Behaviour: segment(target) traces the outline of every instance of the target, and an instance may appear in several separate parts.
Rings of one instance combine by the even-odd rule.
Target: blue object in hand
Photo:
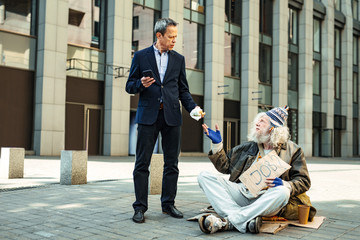
[[[283,183],[282,179],[281,179],[277,177],[273,180],[274,187],[275,187],[283,185]]]
[[[204,134],[212,140],[212,143],[217,144],[221,142],[222,142],[222,140],[221,135],[219,130],[213,131],[212,129],[208,128],[208,131],[209,135],[205,134],[207,133]]]

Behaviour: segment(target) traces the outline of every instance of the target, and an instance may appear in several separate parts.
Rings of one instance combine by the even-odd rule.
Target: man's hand
[[[146,88],[150,87],[155,81],[155,80],[154,78],[146,77],[142,77],[141,80],[142,85]]]
[[[221,134],[220,133],[218,124],[215,125],[215,127],[216,131],[211,130],[213,129],[207,128],[209,127],[205,124],[202,124],[202,126],[204,130],[204,132],[208,138],[209,137],[212,141],[212,143],[217,144],[221,142],[222,142]]]
[[[205,112],[203,112],[203,110],[198,106],[197,106],[190,112],[190,116],[194,119],[198,121],[199,120],[205,116]]]
[[[275,187],[284,185],[283,182],[283,180],[277,177],[275,178],[266,178],[265,184],[266,183],[268,187]]]

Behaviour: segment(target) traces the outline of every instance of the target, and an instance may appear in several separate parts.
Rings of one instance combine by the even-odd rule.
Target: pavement
[[[184,213],[184,219],[176,219],[161,213],[160,195],[149,195],[149,209],[145,214],[146,222],[142,224],[137,224],[132,221],[134,194],[132,176],[134,157],[116,157],[90,156],[88,162],[87,184],[79,185],[60,185],[60,157],[50,157],[26,156],[24,164],[24,179],[0,179],[0,239],[138,239],[360,239],[360,190],[359,186],[360,166],[360,158],[307,158],[312,185],[308,193],[313,204],[318,209],[317,216],[325,216],[326,219],[319,229],[312,229],[290,226],[275,234],[243,234],[236,231],[221,232],[210,235],[202,234],[197,223],[185,220],[199,213],[200,209],[208,206],[208,201],[197,183],[196,177],[203,170],[217,173],[207,157],[181,157],[179,163],[180,172],[176,202],[176,207]]]

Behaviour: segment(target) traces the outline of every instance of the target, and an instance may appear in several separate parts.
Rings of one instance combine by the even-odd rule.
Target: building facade
[[[168,16],[178,22],[178,35],[175,50],[185,56],[187,77],[193,98],[206,112],[206,118],[196,123],[183,108],[182,153],[206,153],[210,148],[210,141],[204,138],[201,126],[203,122],[212,127],[218,122],[223,136],[224,148],[228,149],[246,140],[250,124],[257,113],[278,106],[290,105],[288,124],[292,140],[303,148],[306,156],[345,157],[359,156],[359,42],[360,30],[359,0],[183,0],[0,0],[0,147],[22,147],[35,155],[59,156],[61,150],[88,150],[89,155],[121,156],[135,154],[136,137],[136,126],[134,122],[138,100],[138,95],[130,95],[125,92],[125,85],[134,52],[150,46],[155,40],[153,26],[157,19]],[[154,151],[161,152],[161,144],[157,144]]]

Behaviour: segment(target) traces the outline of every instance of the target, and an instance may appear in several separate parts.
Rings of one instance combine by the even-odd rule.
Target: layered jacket
[[[300,147],[290,140],[279,146],[275,150],[280,158],[291,166],[291,168],[283,173],[280,177],[283,180],[288,182],[291,187],[291,193],[288,205],[281,209],[279,215],[287,218],[288,219],[298,219],[297,210],[297,205],[302,204],[311,205],[309,197],[304,193],[310,188],[311,183],[303,151]],[[242,173],[249,169],[252,164],[256,159],[259,152],[261,156],[265,156],[262,146],[254,142],[247,142],[233,148],[226,155],[224,149],[214,154],[210,151],[208,156],[218,171],[224,174],[230,174],[229,180],[233,182],[240,182],[239,178]],[[311,207],[309,219],[311,221],[316,212],[315,208]]]

